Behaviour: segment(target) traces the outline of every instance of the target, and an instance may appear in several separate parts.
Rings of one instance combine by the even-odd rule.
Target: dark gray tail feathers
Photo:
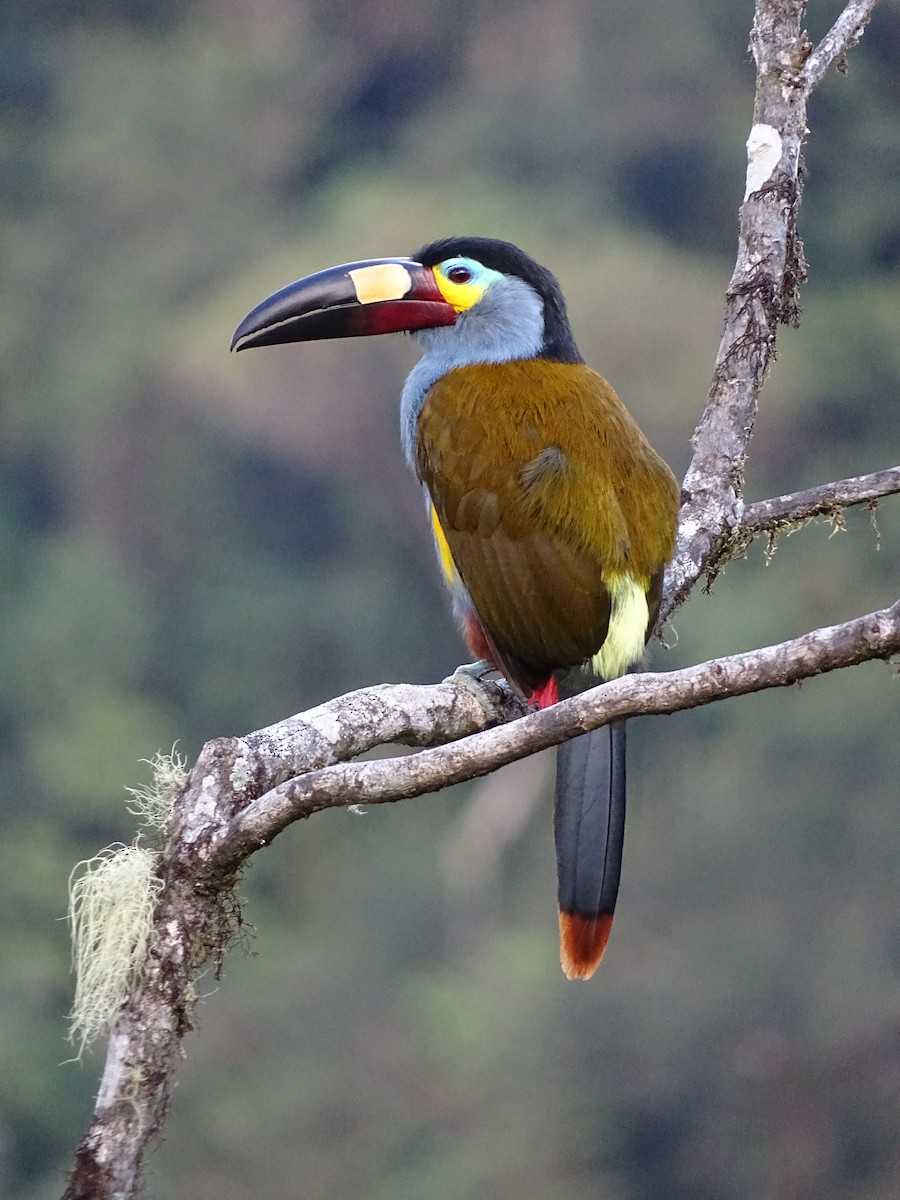
[[[554,827],[557,859],[563,968],[570,977],[588,978],[597,967],[608,939],[619,885],[624,834],[626,793],[625,722],[619,721],[563,744],[558,748]]]

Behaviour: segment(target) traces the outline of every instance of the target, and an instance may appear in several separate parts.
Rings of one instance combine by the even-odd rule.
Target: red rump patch
[[[556,678],[551,675],[542,687],[535,690],[530,697],[531,702],[536,705],[539,709],[545,709],[557,703],[559,699],[559,693],[558,684]]]
[[[605,951],[611,931],[613,916],[610,912],[591,918],[559,911],[560,935],[560,954],[562,968],[568,979],[589,979],[597,969]]]

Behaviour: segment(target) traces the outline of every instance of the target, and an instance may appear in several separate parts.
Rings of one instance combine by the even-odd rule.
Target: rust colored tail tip
[[[602,959],[611,933],[613,914],[605,914],[591,918],[559,911],[560,935],[560,955],[562,969],[568,979],[588,979],[594,974]]]

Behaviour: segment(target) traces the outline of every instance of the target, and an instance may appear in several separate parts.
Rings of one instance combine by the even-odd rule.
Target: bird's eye
[[[457,264],[448,268],[446,272],[446,276],[449,281],[455,284],[465,284],[471,281],[473,277],[473,273],[471,269],[461,264]]]

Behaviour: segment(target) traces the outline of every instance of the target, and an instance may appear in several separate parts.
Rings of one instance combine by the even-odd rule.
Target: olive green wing
[[[489,405],[477,401],[484,396],[484,378],[469,381],[452,378],[477,369],[454,372],[432,388],[419,420],[417,464],[457,571],[510,679],[527,693],[545,681],[551,670],[582,664],[598,650],[606,637],[610,616],[610,598],[603,581],[603,563],[579,541],[567,516],[579,483],[576,465],[540,425],[494,394]],[[467,382],[477,395],[474,400],[459,384]]]

